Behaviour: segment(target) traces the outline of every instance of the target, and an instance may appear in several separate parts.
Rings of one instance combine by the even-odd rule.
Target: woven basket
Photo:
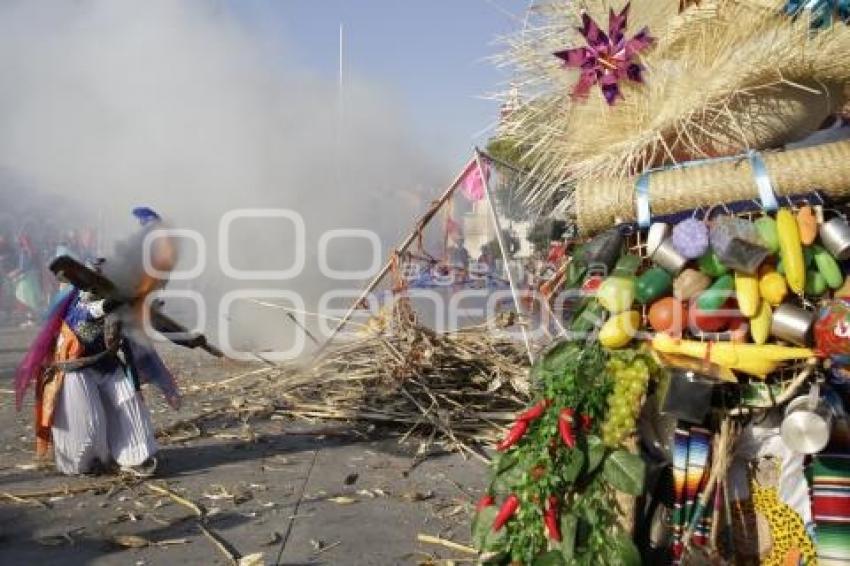
[[[739,160],[725,161],[710,161],[690,167],[662,170],[652,173],[650,179],[649,200],[653,215],[666,215],[718,204],[757,199],[758,192],[750,162],[745,156]],[[777,196],[788,196],[817,190],[826,197],[838,200],[850,197],[850,140],[779,152],[765,152],[762,156]],[[636,221],[635,188],[637,177],[620,179],[598,179],[581,183],[576,188],[574,203],[577,227],[582,234],[590,236],[619,223],[628,223]]]

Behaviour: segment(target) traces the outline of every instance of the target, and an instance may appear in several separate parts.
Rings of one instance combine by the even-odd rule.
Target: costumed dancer
[[[139,477],[149,477],[158,465],[155,456],[157,449],[151,418],[140,391],[141,383],[152,382],[162,390],[167,401],[176,409],[179,405],[179,393],[173,378],[142,331],[139,314],[146,295],[164,284],[133,264],[142,256],[141,244],[145,234],[159,224],[159,217],[149,209],[136,209],[133,214],[142,222],[142,231],[117,248],[113,267],[138,276],[131,287],[116,286],[117,293],[98,293],[72,286],[66,289],[48,314],[45,324],[16,373],[16,398],[18,410],[28,386],[35,383],[36,451],[38,457],[46,458],[52,445],[56,467],[65,474],[90,473],[117,464],[123,470]],[[153,264],[161,273],[170,271],[176,261],[173,243],[161,237],[151,254]],[[88,273],[100,277],[107,269],[102,260],[89,263]]]

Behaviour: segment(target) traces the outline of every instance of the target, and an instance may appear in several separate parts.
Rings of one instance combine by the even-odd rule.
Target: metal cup
[[[813,338],[813,328],[816,318],[816,313],[788,304],[783,304],[773,311],[771,326],[771,335],[780,340],[804,347],[812,344]]]
[[[665,270],[674,276],[678,275],[689,261],[675,249],[670,238],[667,238],[658,245],[651,257],[652,261]]]
[[[672,231],[671,227],[668,224],[656,222],[649,227],[646,238],[646,255],[651,257],[662,242],[669,237]]]
[[[822,224],[819,229],[819,235],[824,246],[833,256],[839,260],[845,260],[850,259],[850,226],[844,218],[836,217]]]
[[[818,387],[814,385],[809,395],[798,397],[791,401],[787,407],[780,429],[781,436],[786,446],[801,454],[814,454],[824,449],[828,443],[831,432],[833,415],[827,404],[819,399]]]

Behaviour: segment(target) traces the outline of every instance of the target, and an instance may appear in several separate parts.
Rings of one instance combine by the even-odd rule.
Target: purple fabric
[[[72,288],[67,291],[65,296],[58,300],[52,310],[45,318],[45,322],[24,358],[16,369],[15,378],[16,408],[20,410],[26,392],[30,385],[37,380],[38,376],[47,364],[60,330],[66,311],[77,295],[77,291]]]
[[[137,371],[140,383],[151,383],[160,389],[169,405],[175,409],[179,409],[181,402],[181,398],[178,387],[171,373],[161,359],[152,345],[144,338],[132,340],[129,348],[132,358],[131,367]],[[131,340],[128,335],[124,340]]]

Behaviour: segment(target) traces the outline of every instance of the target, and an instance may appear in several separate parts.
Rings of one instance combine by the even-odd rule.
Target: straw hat
[[[583,10],[608,34],[608,7],[619,13],[627,0],[569,2],[553,0],[536,7],[522,31],[507,39],[508,48],[499,60],[517,71],[511,87],[519,88],[521,103],[502,120],[501,136],[519,145],[525,152],[524,163],[530,166],[529,199],[534,205],[548,201],[568,182],[590,187],[598,179],[610,184],[637,175],[651,168],[689,160],[741,154],[748,150],[777,148],[815,132],[829,115],[839,112],[847,104],[850,75],[850,27],[838,22],[814,32],[806,14],[793,18],[783,11],[785,0],[632,0],[627,16],[626,38],[635,37],[645,26],[654,42],[634,55],[631,61],[642,66],[641,81],[619,80],[620,97],[609,104],[595,85],[582,99],[573,96],[580,73],[565,66],[554,53],[588,44],[579,31]],[[576,194],[569,196],[564,208],[574,213]]]

